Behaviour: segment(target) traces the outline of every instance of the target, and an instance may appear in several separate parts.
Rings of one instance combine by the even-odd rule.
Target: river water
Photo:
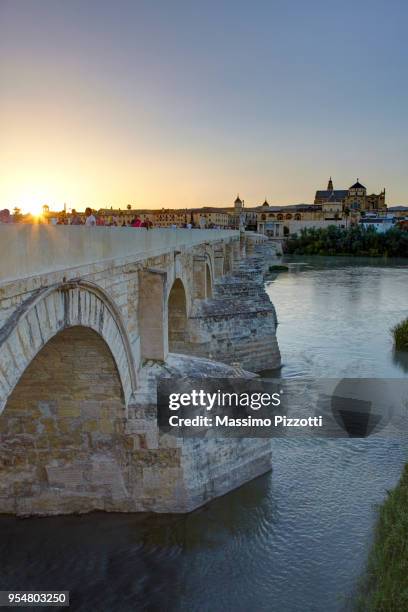
[[[405,440],[375,438],[356,440],[274,440],[274,471],[186,516],[92,515],[19,520],[9,517],[0,518],[1,589],[52,589],[71,590],[72,609],[85,612],[94,611],[176,610],[199,611],[333,612],[350,609],[358,578],[363,573],[374,526],[376,507],[398,480],[408,452]],[[266,284],[279,318],[278,338],[282,354],[284,377],[408,377],[408,361],[393,352],[390,328],[408,314],[408,264],[377,260],[316,258],[287,258],[291,269]]]

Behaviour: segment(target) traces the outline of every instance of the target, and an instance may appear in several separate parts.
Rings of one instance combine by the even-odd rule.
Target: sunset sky
[[[259,0],[156,1],[120,0],[0,0],[0,208],[19,206],[26,210],[47,202],[52,208],[93,206],[178,207],[232,204],[238,192],[248,205],[260,204],[266,195],[271,204],[312,202],[316,188],[324,188],[331,174],[336,188],[347,188],[359,177],[371,193],[386,187],[388,204],[408,204],[408,125],[407,34],[408,5],[405,1]]]

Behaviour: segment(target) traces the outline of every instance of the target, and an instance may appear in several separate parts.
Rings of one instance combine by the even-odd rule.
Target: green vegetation
[[[269,272],[275,272],[288,271],[288,266],[279,264],[277,265],[273,265],[269,266]]]
[[[379,233],[373,228],[366,229],[361,226],[352,226],[347,229],[340,228],[333,225],[323,229],[309,228],[301,230],[300,234],[287,239],[283,249],[286,254],[305,255],[338,255],[373,256],[408,257],[408,232],[396,227],[391,229],[384,233]]]
[[[397,488],[388,493],[388,497],[382,507],[380,508],[374,543],[369,557],[367,574],[364,585],[364,593],[360,595],[357,605],[357,610],[367,612],[400,612],[408,610],[408,463]]]
[[[395,342],[395,349],[403,351],[408,351],[408,318],[403,321],[395,326],[392,330]]]

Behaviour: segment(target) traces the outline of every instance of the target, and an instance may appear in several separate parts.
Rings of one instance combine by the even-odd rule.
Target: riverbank
[[[333,225],[326,228],[305,228],[299,233],[288,238],[283,245],[284,254],[301,255],[319,255],[328,256],[339,255],[381,257],[408,257],[408,232],[395,227],[383,233],[377,232],[372,228],[366,229],[358,224],[345,229],[339,228]]]
[[[358,601],[357,610],[361,612],[400,612],[408,609],[408,464],[406,464],[400,481],[397,487],[389,493],[386,500],[380,509],[373,546],[369,555],[368,565],[366,578]]]

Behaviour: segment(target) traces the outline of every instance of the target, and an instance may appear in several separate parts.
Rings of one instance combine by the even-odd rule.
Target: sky
[[[0,0],[0,208],[17,206],[29,211],[46,203],[58,211],[66,201],[68,208],[134,207],[147,208],[231,205],[238,192],[248,206],[261,204],[266,196],[271,205],[313,202],[315,189],[324,188],[331,174],[335,188],[348,188],[358,177],[371,193],[386,188],[388,205],[408,203],[408,81],[407,76],[408,44],[407,29],[408,5],[405,1],[293,0],[205,0]]]

